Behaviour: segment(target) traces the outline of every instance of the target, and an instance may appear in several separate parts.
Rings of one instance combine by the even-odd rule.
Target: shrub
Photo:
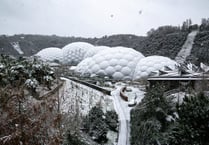
[[[105,116],[106,123],[108,126],[110,130],[117,131],[118,123],[118,117],[115,111],[107,111],[105,115],[106,117]]]
[[[170,98],[165,98],[167,97],[163,96],[164,90],[166,90],[165,86],[157,85],[156,86],[148,90],[146,95],[145,96],[142,100],[142,102],[138,104],[136,108],[131,111],[131,145],[143,145],[162,144],[162,145],[167,143],[167,139],[164,137],[167,136],[167,131],[171,129],[170,128],[172,124],[170,121],[167,121],[167,116],[174,116],[174,110],[175,112],[174,106],[175,106],[172,102]]]
[[[74,133],[73,135],[70,131],[69,129],[68,132],[67,131],[65,142],[64,141],[63,145],[88,145],[86,143],[81,140],[81,136],[79,136],[79,135]]]
[[[94,140],[100,143],[102,142],[106,142],[107,141],[106,134],[107,136],[108,127],[105,121],[105,117],[103,112],[100,107],[96,107],[96,106],[92,108],[89,113],[84,120],[84,127],[86,131],[92,138]]]
[[[194,42],[193,48],[191,52],[191,56],[189,57],[193,57],[197,59],[197,61],[196,59],[197,63],[204,62],[202,63],[209,64],[209,31],[201,31],[203,32],[199,32],[196,36]]]
[[[178,107],[178,111],[179,117],[176,122],[176,124],[170,136],[170,144],[175,145],[183,144],[186,145],[192,145],[190,144],[199,145],[208,145],[209,143],[209,97],[201,93],[197,96],[185,96],[183,103]]]
[[[1,55],[0,60],[0,115],[0,144],[4,145],[35,144],[39,145],[42,144],[59,144],[61,141],[61,132],[59,126],[61,120],[61,116],[57,110],[56,100],[56,96],[45,97],[37,99],[30,91],[35,91],[36,87],[44,87],[45,85],[44,76],[48,75],[52,75],[51,68],[35,60],[28,60],[23,58],[15,59],[8,56]],[[39,70],[44,73],[36,74],[37,70],[33,68],[36,66],[39,66]]]

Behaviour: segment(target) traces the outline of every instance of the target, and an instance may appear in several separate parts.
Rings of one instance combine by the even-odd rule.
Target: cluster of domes
[[[54,47],[47,48],[43,49],[36,54],[34,55],[40,57],[42,60],[49,61],[59,60],[60,63],[71,65],[76,65],[83,60],[83,59],[87,57],[85,56],[88,51],[92,50],[94,52],[95,47],[92,45],[88,43],[84,42],[73,42],[75,43],[71,43],[63,47],[62,49]]]
[[[161,70],[165,67],[170,67],[168,68],[174,69],[176,62],[166,57],[160,56],[153,56],[145,57],[139,52],[131,48],[123,47],[116,47],[98,46],[94,46],[88,43],[82,42],[75,42],[65,46],[61,49],[57,48],[47,48],[40,51],[36,55],[41,57],[42,59],[51,61],[55,60],[59,60],[61,63],[69,65],[77,65],[76,72],[82,75],[97,76],[106,76],[113,79],[122,80],[133,80],[145,78],[149,76],[152,72]]]
[[[92,57],[84,60],[79,64],[76,70],[77,71],[82,73],[83,74],[87,74],[103,76],[107,76],[111,77],[115,79],[132,79],[133,71],[134,70],[137,63],[140,59],[144,58],[144,56],[139,52],[138,52],[131,48],[119,47],[113,47],[115,48],[106,49],[102,51],[99,52]]]

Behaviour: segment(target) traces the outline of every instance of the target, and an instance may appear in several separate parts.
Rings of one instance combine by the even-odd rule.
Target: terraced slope
[[[201,31],[203,32],[199,32],[196,37],[194,41],[193,49],[192,49],[190,57],[187,59],[192,60],[193,60],[193,63],[200,64],[198,63],[202,62],[206,64],[209,64],[209,31]]]
[[[187,39],[181,49],[178,53],[176,57],[175,56],[175,60],[179,63],[184,63],[186,59],[191,53],[192,48],[194,41],[196,34],[197,36],[198,31],[195,30],[188,34]]]

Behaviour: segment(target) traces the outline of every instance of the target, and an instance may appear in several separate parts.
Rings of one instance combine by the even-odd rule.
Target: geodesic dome
[[[90,72],[88,70],[88,64],[91,63],[92,59],[92,58],[89,57],[85,59],[79,63],[76,67],[76,72],[78,72],[82,75],[89,74]]]
[[[87,51],[84,57],[85,58],[91,57],[98,53],[98,52],[108,49],[110,49],[110,47],[104,46],[95,46],[94,48]]]
[[[151,73],[156,71],[163,70],[165,66],[171,68],[171,69],[175,69],[175,65],[177,64],[175,61],[170,59],[171,58],[160,56],[148,56],[150,57],[146,57],[140,60],[137,64],[133,77],[134,80],[141,79],[146,79]]]
[[[88,50],[89,52],[89,50],[94,48],[94,46],[88,43],[84,42],[73,42],[75,43],[71,43],[67,45],[62,48],[63,54],[63,63],[66,64],[72,65],[76,65],[81,61],[84,59],[84,55],[85,55]]]
[[[34,55],[40,57],[42,60],[47,61],[54,61],[56,60],[62,62],[63,54],[62,55],[62,50],[60,48],[52,47],[48,47],[50,48],[45,48],[40,51],[36,54]]]
[[[121,80],[132,79],[133,72],[135,68],[138,61],[144,57],[141,53],[131,48],[119,47],[115,47],[101,51],[93,56],[93,57],[83,60],[79,65],[78,63],[78,69],[76,69],[76,71],[81,73],[82,74],[89,74],[93,76],[95,75],[102,76],[107,76],[114,79]],[[79,69],[81,68],[81,65],[83,69]]]

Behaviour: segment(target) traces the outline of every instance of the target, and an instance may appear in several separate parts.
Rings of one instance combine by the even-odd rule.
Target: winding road
[[[114,102],[114,106],[117,113],[119,117],[119,124],[120,122],[119,128],[119,132],[118,145],[130,145],[129,139],[130,133],[130,110],[132,110],[128,107],[128,103],[122,100],[122,98],[120,96],[120,91],[122,87],[117,87],[117,89],[113,91],[112,91],[111,95],[113,96]]]

